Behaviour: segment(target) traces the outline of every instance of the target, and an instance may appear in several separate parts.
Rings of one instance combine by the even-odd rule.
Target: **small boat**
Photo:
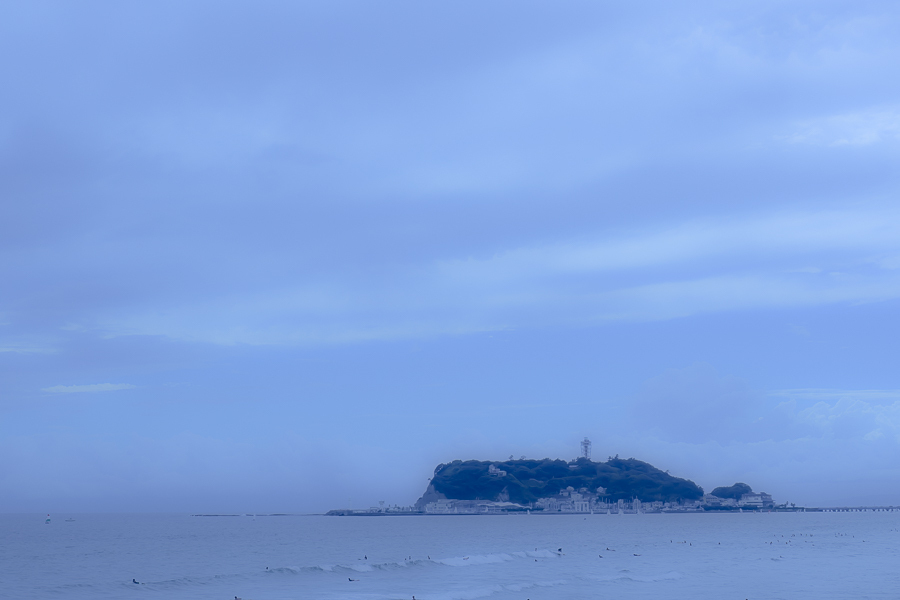
[[[69,522],[73,522],[76,520],[73,518],[68,518],[64,521]]]

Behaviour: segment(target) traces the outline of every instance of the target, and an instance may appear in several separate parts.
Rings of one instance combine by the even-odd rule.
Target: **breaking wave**
[[[496,564],[525,559],[554,559],[559,557],[559,553],[548,550],[536,550],[534,551],[522,551],[507,553],[497,553],[478,555],[467,555],[439,558],[414,559],[397,561],[381,562],[363,562],[355,564],[333,564],[313,565],[301,567],[293,566],[270,568],[266,573],[279,574],[295,574],[317,572],[354,572],[359,573],[391,570],[432,565],[436,565],[448,567],[466,567],[480,565]]]
[[[658,575],[643,576],[633,575],[626,571],[621,571],[619,574],[606,576],[594,576],[590,575],[585,578],[597,581],[607,582],[626,581],[642,582],[646,583],[672,580],[671,581],[682,579],[682,574],[676,571],[672,571],[664,574]]]

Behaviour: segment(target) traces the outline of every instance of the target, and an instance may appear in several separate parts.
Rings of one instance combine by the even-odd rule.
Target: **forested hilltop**
[[[570,462],[549,459],[535,460],[526,459],[490,462],[457,460],[437,467],[428,490],[420,502],[430,495],[462,500],[506,500],[522,504],[532,503],[538,499],[554,496],[569,487],[604,496],[612,500],[638,498],[645,502],[657,501],[670,502],[701,499],[704,491],[692,481],[671,476],[647,463],[633,458],[623,459],[616,457],[604,462],[596,462],[583,458]]]

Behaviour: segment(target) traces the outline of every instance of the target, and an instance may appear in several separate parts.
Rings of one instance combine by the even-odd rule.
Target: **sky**
[[[605,1],[313,2],[12,2],[0,4],[0,403],[0,512],[310,512],[416,502],[437,464],[457,459],[575,458],[583,437],[592,439],[594,458],[635,457],[710,489],[740,481],[784,501],[811,506],[900,505],[900,4],[887,1],[609,2]]]

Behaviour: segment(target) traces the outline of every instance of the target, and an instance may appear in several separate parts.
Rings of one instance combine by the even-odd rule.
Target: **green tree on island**
[[[647,463],[633,458],[623,459],[616,457],[604,462],[594,462],[582,457],[574,461],[543,459],[528,459],[501,461],[455,461],[437,466],[432,481],[433,489],[449,498],[463,500],[498,500],[502,498],[521,504],[529,504],[540,498],[553,496],[569,487],[594,493],[603,490],[601,495],[611,500],[639,498],[643,501],[664,501],[695,500],[702,497],[704,491],[692,481],[671,476]],[[492,466],[507,473],[499,476],[490,472]]]
[[[740,500],[744,494],[752,493],[751,487],[747,484],[739,482],[731,486],[723,486],[715,488],[711,493],[711,495],[721,498],[729,498],[737,500]]]

